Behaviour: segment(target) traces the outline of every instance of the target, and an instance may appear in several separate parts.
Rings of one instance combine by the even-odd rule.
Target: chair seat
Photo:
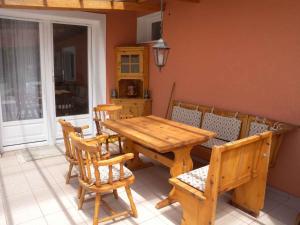
[[[121,154],[120,148],[119,145],[114,142],[112,142],[109,146],[109,151],[111,156],[113,156]],[[102,145],[102,149],[105,148],[106,150],[106,146]]]
[[[228,142],[226,141],[215,138],[212,138],[210,139],[206,142],[202,144],[201,145],[203,146],[211,149],[214,145],[218,145],[216,146],[222,145]]]
[[[203,192],[205,191],[205,186],[208,174],[209,166],[209,165],[202,167],[186,173],[182,174],[176,178],[187,184]]]
[[[101,184],[108,184],[109,182],[109,167],[107,166],[102,166],[98,168],[100,175]],[[119,180],[120,178],[120,164],[117,164],[112,166],[112,174],[113,178],[112,181],[114,182]],[[131,177],[133,174],[129,169],[124,166],[124,179]],[[94,169],[95,168],[91,167],[91,183],[95,184],[96,183],[96,179]]]
[[[102,133],[105,134],[109,136],[118,136],[119,134],[107,128],[105,128],[100,131],[104,132]]]

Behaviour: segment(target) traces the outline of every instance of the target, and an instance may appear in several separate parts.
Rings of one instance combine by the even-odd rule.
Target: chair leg
[[[83,190],[82,186],[79,186],[78,191],[77,198],[80,199],[81,195],[81,194]]]
[[[106,148],[108,154],[109,152],[109,142],[107,138],[106,140]]]
[[[118,137],[119,149],[120,153],[123,153],[122,146],[121,137]]]
[[[73,167],[73,164],[71,163],[69,164],[69,168],[66,178],[66,184],[69,184],[70,180]]]
[[[99,211],[100,207],[101,195],[100,193],[96,193],[95,205],[94,212],[93,225],[98,225],[98,221]]]
[[[130,203],[132,216],[136,217],[137,219],[138,214],[137,216],[137,212],[135,204],[133,200],[132,194],[129,186],[125,186],[125,188],[127,195],[128,198]]]
[[[119,198],[118,195],[117,189],[115,189],[113,190],[113,194],[116,200],[117,199]]]
[[[82,209],[83,204],[85,199],[86,190],[84,189],[82,189],[80,198],[78,204],[78,209]]]

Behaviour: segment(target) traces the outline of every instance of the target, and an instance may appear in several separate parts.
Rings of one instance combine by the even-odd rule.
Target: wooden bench
[[[183,211],[182,225],[207,225],[214,224],[217,202],[219,193],[225,192],[233,190],[232,199],[232,203],[242,209],[256,216],[258,215],[264,204],[265,193],[271,144],[272,132],[264,132],[264,133],[239,140],[222,145],[213,147],[212,154],[209,166],[203,167],[170,179],[170,183],[174,186],[174,192],[173,199],[181,204]]]
[[[259,133],[269,130],[273,132],[273,136],[271,146],[271,152],[270,167],[274,167],[275,165],[279,149],[285,133],[286,133],[296,127],[289,124],[255,116],[238,112],[231,111],[220,109],[214,107],[188,103],[184,103],[180,101],[173,101],[171,109],[169,113],[169,119],[173,120],[193,126],[198,127],[215,132],[217,136],[206,143],[193,147],[192,154],[198,158],[209,161],[211,156],[211,150],[213,145],[220,145]]]

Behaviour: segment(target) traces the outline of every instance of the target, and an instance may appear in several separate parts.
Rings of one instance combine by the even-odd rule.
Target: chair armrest
[[[82,131],[89,128],[89,125],[83,125],[85,126],[78,127],[74,127],[75,131],[75,132],[83,134],[82,133],[84,132]]]
[[[88,129],[89,127],[89,125],[84,125],[80,127],[82,130]]]
[[[105,143],[105,142],[108,137],[107,135],[98,135],[95,137],[89,138],[85,138],[84,141],[88,142],[90,144]]]
[[[97,165],[98,166],[111,166],[115,164],[123,163],[129,160],[134,158],[134,154],[132,153],[129,153],[119,156],[109,159],[104,160],[100,160],[96,162],[93,163]]]

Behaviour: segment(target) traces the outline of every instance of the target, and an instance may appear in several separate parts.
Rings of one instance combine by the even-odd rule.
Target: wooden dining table
[[[175,177],[181,174],[193,170],[193,162],[191,156],[191,151],[193,147],[207,141],[216,135],[214,132],[209,131],[187,125],[155,116],[146,116],[120,120],[108,120],[103,123],[104,126],[116,132],[125,137],[124,144],[124,152],[127,153],[129,152],[134,154],[134,159],[128,162],[127,167],[133,170],[148,167],[149,163],[144,163],[139,156],[140,153],[152,159],[161,163],[170,169],[171,177]],[[167,198],[157,203],[156,208],[162,208],[174,202],[172,197],[174,193],[174,189],[172,189]]]

